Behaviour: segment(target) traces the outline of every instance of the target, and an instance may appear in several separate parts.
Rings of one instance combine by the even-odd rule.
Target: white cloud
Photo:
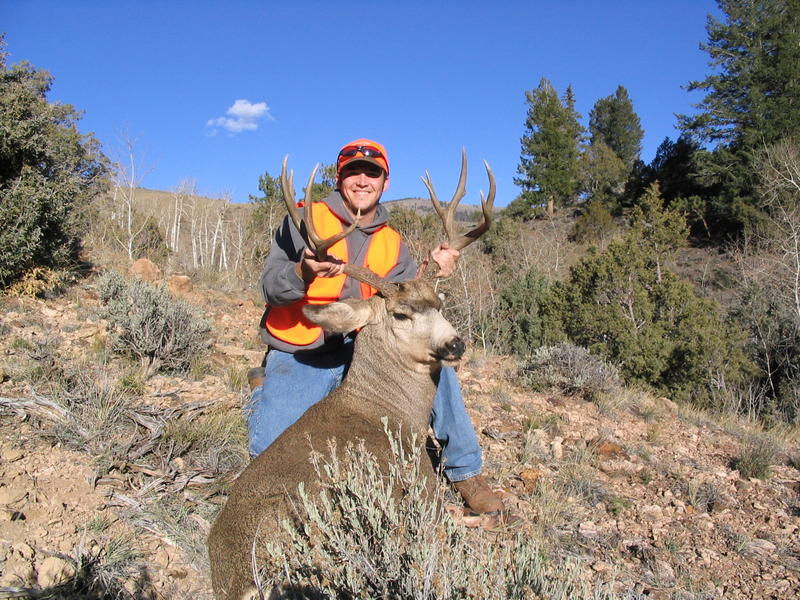
[[[274,117],[270,114],[268,105],[264,102],[252,103],[245,99],[237,99],[231,107],[226,111],[227,117],[224,116],[208,120],[206,125],[214,129],[212,133],[216,133],[216,128],[223,128],[232,133],[238,133],[245,131],[256,130],[259,125],[259,120],[266,118],[274,121]]]

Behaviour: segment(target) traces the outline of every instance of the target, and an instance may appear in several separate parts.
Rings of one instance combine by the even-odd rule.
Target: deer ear
[[[364,326],[371,322],[375,313],[375,300],[346,300],[323,305],[307,305],[303,307],[304,314],[310,321],[328,331],[335,333],[347,333]]]

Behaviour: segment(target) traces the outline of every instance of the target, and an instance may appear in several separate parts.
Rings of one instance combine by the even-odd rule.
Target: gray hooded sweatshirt
[[[304,238],[287,216],[276,231],[260,281],[261,289],[268,306],[279,306],[287,304],[304,297],[307,285],[296,273],[295,266],[300,260],[307,245]],[[349,262],[360,265],[364,264],[371,235],[388,222],[389,212],[379,203],[378,208],[372,223],[364,227],[357,227],[346,239]],[[335,352],[342,348],[343,336],[327,332],[312,344],[304,346],[296,346],[275,338],[264,328],[263,319],[260,328],[262,340],[270,347],[286,352]],[[418,265],[402,242],[397,264],[387,275],[385,279],[396,282],[414,279]],[[351,223],[352,219],[339,192],[335,190],[322,200],[342,220],[345,227]],[[361,298],[360,283],[347,276],[340,299]]]

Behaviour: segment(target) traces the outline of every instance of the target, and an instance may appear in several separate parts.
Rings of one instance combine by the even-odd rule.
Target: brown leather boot
[[[491,489],[485,480],[481,475],[476,475],[467,479],[453,483],[455,489],[459,492],[467,506],[475,514],[498,513],[505,508],[501,500]]]
[[[257,368],[252,368],[247,371],[247,377],[249,386],[251,391],[263,383],[264,379],[264,367],[259,367]]]

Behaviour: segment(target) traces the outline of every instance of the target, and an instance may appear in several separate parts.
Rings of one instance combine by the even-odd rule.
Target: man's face
[[[388,179],[383,169],[371,163],[360,161],[356,161],[343,167],[340,176],[339,190],[347,206],[355,216],[359,209],[364,216],[374,213],[382,194],[388,187]]]

